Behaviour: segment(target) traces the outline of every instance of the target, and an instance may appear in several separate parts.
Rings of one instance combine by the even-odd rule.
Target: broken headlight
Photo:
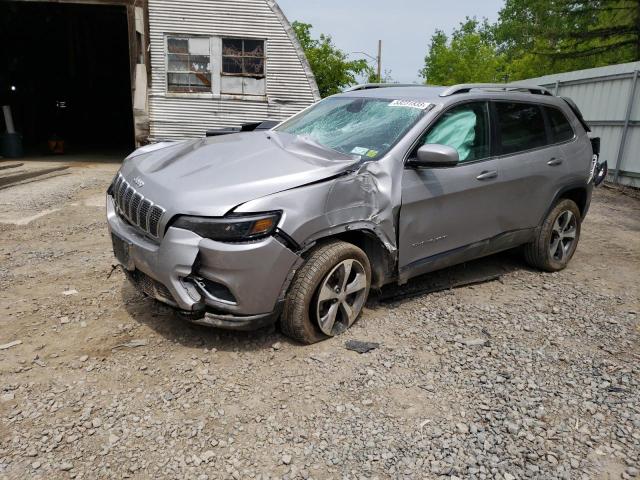
[[[214,218],[187,216],[179,216],[172,224],[173,227],[189,230],[205,238],[225,242],[239,242],[259,239],[271,235],[276,228],[281,216],[281,212],[271,212],[267,213],[250,215],[240,215],[221,218]]]

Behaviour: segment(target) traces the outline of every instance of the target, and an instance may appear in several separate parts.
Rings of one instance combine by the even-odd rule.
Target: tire
[[[352,325],[359,316],[369,293],[371,281],[371,269],[368,257],[361,249],[352,244],[341,241],[333,241],[318,246],[311,250],[305,263],[295,274],[288,291],[280,321],[281,329],[284,334],[304,344],[311,344],[342,333]]]
[[[524,250],[526,262],[532,267],[549,272],[559,271],[566,267],[574,254],[578,244],[581,230],[581,216],[579,208],[574,201],[567,199],[561,199],[554,207],[547,216],[539,229],[533,242],[526,244]]]

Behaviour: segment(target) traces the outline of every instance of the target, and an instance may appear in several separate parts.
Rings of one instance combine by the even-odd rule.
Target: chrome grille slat
[[[126,190],[123,196],[123,212],[130,221],[131,217],[130,212],[131,199],[133,195],[134,189],[129,185]]]
[[[143,230],[148,231],[148,217],[150,210],[151,206],[151,202],[145,199],[143,199],[140,205],[139,218],[139,225]]]
[[[151,236],[156,238],[160,237],[159,225],[166,210],[147,199],[130,184],[126,181],[122,175],[120,173],[113,184],[113,198],[117,213],[129,222]]]
[[[149,232],[153,235],[157,237],[158,235],[158,226],[161,218],[165,210],[155,204],[151,208],[149,215]]]
[[[122,202],[124,193],[128,187],[128,183],[123,179],[119,189],[117,197],[118,197],[118,203],[120,208],[122,208]]]
[[[130,217],[133,223],[140,225],[138,211],[139,213],[139,207],[143,196],[138,193],[134,193],[131,203],[130,212]]]

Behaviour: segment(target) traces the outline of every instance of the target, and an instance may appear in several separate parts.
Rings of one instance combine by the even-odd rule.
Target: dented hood
[[[346,155],[327,149],[305,138],[276,132],[249,132],[173,143],[164,148],[149,153],[129,156],[121,170],[122,175],[145,197],[166,209],[169,217],[176,214],[211,216],[222,216],[240,204],[268,195],[322,180],[340,174],[359,162],[360,158],[356,156]]]

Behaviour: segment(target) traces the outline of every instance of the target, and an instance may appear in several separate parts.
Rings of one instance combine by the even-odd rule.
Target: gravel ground
[[[73,166],[66,175],[0,191],[0,376],[0,478],[346,478],[610,479],[638,477],[640,466],[640,280],[640,202],[604,189],[597,191],[576,256],[567,271],[547,275],[526,268],[517,252],[509,252],[417,279],[400,291],[499,273],[501,280],[383,304],[372,298],[359,322],[346,335],[309,347],[298,346],[273,329],[250,333],[224,332],[186,324],[163,307],[137,293],[118,271],[112,272],[113,260],[103,218],[102,194],[118,166],[114,164]],[[362,355],[345,348],[347,339],[380,342],[378,348]],[[47,212],[22,226],[18,220]]]

